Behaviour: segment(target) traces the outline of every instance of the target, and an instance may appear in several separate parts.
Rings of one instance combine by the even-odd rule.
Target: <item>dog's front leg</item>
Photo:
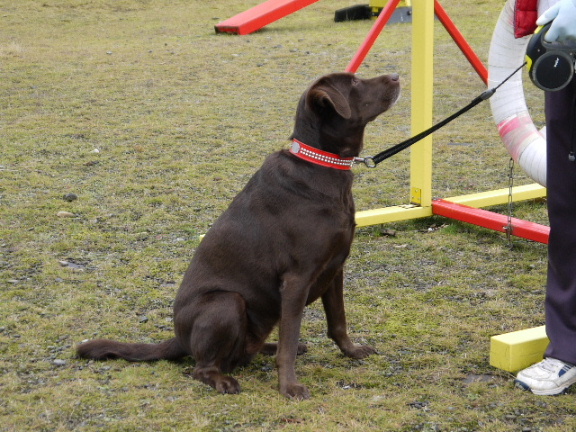
[[[347,333],[347,329],[343,293],[343,271],[341,270],[336,275],[330,287],[322,297],[323,304],[327,320],[328,330],[328,336],[335,341],[338,346],[345,355],[352,358],[360,359],[372,354],[377,353],[375,349],[369,346],[354,344],[350,339]]]
[[[285,277],[281,289],[281,314],[279,326],[279,337],[276,360],[279,376],[279,383],[280,393],[290,398],[301,399],[309,399],[310,393],[306,386],[299,383],[296,377],[295,370],[295,363],[298,350],[298,344],[303,313],[307,297],[307,291],[306,287],[298,277]]]

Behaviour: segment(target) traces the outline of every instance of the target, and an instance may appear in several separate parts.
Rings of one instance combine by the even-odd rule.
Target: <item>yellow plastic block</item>
[[[545,326],[544,326],[508,333],[491,337],[490,356],[490,365],[509,372],[516,372],[532,365],[542,360],[549,341],[545,331]]]
[[[371,7],[384,8],[388,2],[390,0],[370,0],[369,4]],[[411,0],[403,0],[399,3],[398,7],[411,7]]]

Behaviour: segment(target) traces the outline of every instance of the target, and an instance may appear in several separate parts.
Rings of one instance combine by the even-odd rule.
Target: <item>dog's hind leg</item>
[[[247,326],[246,305],[241,295],[231,292],[215,291],[204,295],[202,299],[189,306],[188,315],[186,309],[179,311],[179,317],[184,314],[191,318],[191,325],[188,338],[191,355],[196,361],[193,377],[223,393],[239,393],[241,389],[237,380],[223,373],[232,371],[237,365],[249,362],[249,357],[246,352],[246,332]]]

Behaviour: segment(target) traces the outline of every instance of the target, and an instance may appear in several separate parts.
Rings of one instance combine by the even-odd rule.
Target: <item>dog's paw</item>
[[[215,389],[221,393],[226,394],[237,394],[241,392],[241,388],[237,380],[232,377],[228,376],[223,376],[215,382]]]
[[[349,349],[344,352],[345,355],[351,358],[356,359],[362,359],[370,355],[377,353],[375,349],[369,346],[365,345],[355,345]]]
[[[310,393],[307,387],[299,383],[294,383],[288,385],[283,388],[281,388],[280,393],[287,397],[291,399],[301,400],[310,399]]]
[[[215,366],[205,366],[203,367],[196,367],[193,372],[193,377],[198,380],[212,387],[217,391],[224,394],[240,394],[241,388],[237,380],[230,376],[222,374],[221,370]]]

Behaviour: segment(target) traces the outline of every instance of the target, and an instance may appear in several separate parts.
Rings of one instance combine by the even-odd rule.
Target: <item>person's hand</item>
[[[537,25],[541,26],[553,21],[553,22],[550,28],[544,36],[544,40],[551,42],[557,41],[562,43],[571,42],[576,42],[576,0],[559,0],[558,2],[543,13],[538,19],[536,23]]]

